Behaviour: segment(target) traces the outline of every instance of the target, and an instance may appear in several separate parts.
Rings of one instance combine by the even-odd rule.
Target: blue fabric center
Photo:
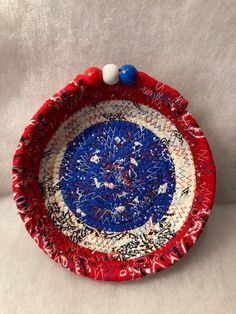
[[[172,200],[175,189],[175,174],[174,165],[168,150],[160,138],[146,128],[127,121],[115,120],[96,124],[88,128],[76,137],[72,142],[68,143],[60,168],[60,187],[64,201],[71,211],[82,221],[89,226],[108,231],[125,231],[141,226],[151,217],[153,223],[159,221],[167,210]]]

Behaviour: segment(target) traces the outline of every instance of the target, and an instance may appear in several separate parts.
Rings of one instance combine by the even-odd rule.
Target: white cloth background
[[[235,139],[236,131],[236,72],[236,1],[206,0],[157,1],[151,0],[101,1],[21,0],[1,0],[0,7],[0,80],[0,126],[0,196],[1,208],[0,231],[1,254],[0,275],[0,313],[156,313],[236,313],[236,273],[235,264],[236,252],[234,242],[236,238],[236,149]],[[54,263],[39,250],[24,229],[11,196],[11,166],[13,153],[25,125],[43,102],[89,66],[102,66],[108,63],[122,64],[130,63],[180,91],[189,102],[189,111],[194,115],[208,139],[212,149],[217,170],[217,186],[216,203],[208,224],[201,238],[187,256],[171,268],[156,275],[140,281],[119,284],[98,282],[70,274]]]

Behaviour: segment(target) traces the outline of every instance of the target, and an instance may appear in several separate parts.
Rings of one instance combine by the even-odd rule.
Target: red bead
[[[96,67],[91,67],[86,70],[84,74],[84,81],[85,85],[89,86],[94,87],[101,84],[102,80],[102,70]]]

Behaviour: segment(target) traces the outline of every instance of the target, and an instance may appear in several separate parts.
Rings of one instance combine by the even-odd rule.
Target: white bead
[[[116,65],[112,64],[107,64],[102,68],[102,72],[103,80],[106,84],[110,85],[114,85],[114,84],[118,83],[119,79],[119,69]]]

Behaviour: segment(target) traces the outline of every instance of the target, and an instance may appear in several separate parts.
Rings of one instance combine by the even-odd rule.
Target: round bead
[[[84,74],[84,83],[88,86],[94,87],[95,86],[99,85],[102,81],[102,70],[96,67],[91,67],[87,69]]]
[[[119,77],[120,81],[123,85],[132,85],[134,82],[136,78],[137,74],[137,70],[133,65],[127,64],[125,65],[123,65],[120,69],[120,73]]]
[[[102,70],[102,74],[104,83],[108,84],[109,85],[113,85],[117,83],[118,83],[119,79],[119,69],[116,65],[112,64],[108,64],[104,66]]]

